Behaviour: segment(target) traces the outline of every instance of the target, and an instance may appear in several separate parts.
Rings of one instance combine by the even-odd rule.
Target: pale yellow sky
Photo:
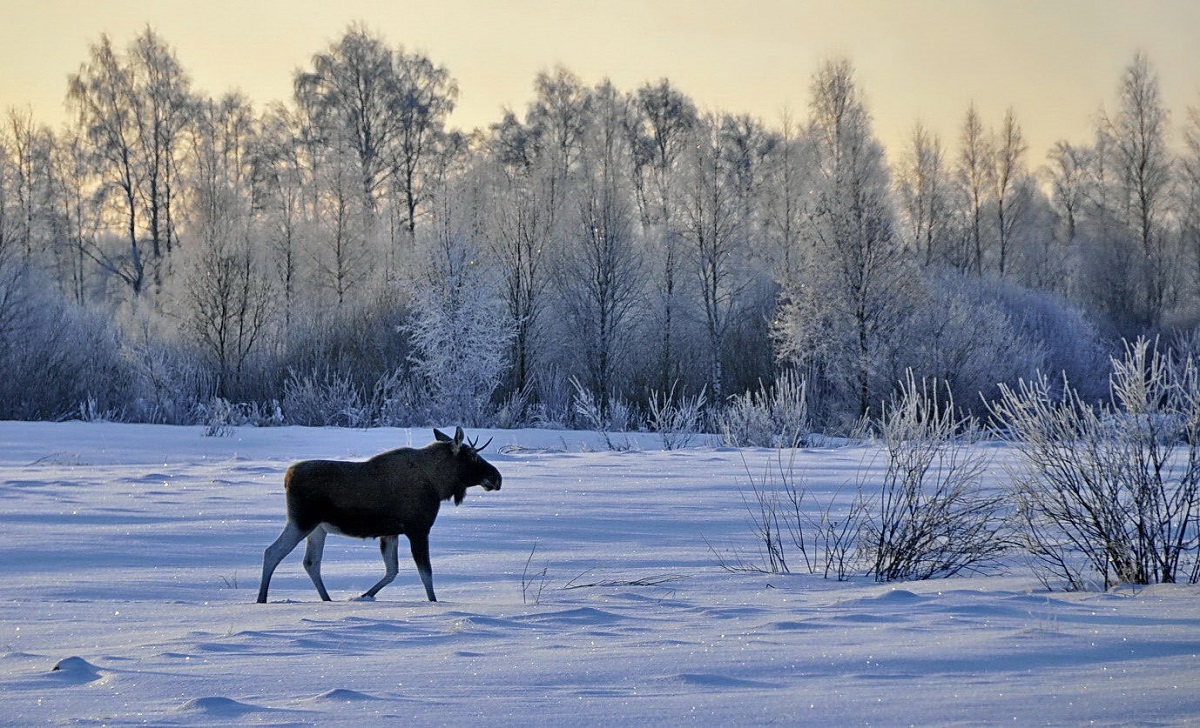
[[[215,95],[238,87],[257,103],[290,98],[292,73],[339,36],[351,22],[362,21],[392,44],[423,52],[450,70],[462,89],[453,125],[468,128],[497,121],[504,106],[524,111],[536,72],[561,63],[592,84],[607,76],[624,91],[666,76],[704,109],[753,114],[774,127],[786,106],[797,119],[807,115],[809,77],[821,59],[842,54],[852,61],[880,136],[894,154],[919,118],[953,148],[966,107],[974,99],[987,125],[999,125],[1006,107],[1013,105],[1030,145],[1030,164],[1039,164],[1055,139],[1089,142],[1097,110],[1114,104],[1119,76],[1137,49],[1145,51],[1160,76],[1165,102],[1178,122],[1190,106],[1200,106],[1200,3],[1195,0],[895,0],[874,2],[821,0],[496,0],[339,0],[193,0],[189,3],[137,0],[6,0],[0,15],[0,108],[32,106],[36,118],[55,127],[65,119],[66,78],[86,59],[89,46],[105,31],[122,48],[148,23],[173,47],[199,90]]]

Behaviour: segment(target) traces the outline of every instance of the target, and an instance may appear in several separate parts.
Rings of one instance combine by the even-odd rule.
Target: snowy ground
[[[755,554],[739,487],[763,472],[772,452],[702,447],[663,453],[649,437],[634,452],[604,452],[592,433],[496,432],[488,457],[505,475],[499,493],[472,489],[460,509],[446,504],[430,538],[439,604],[427,603],[410,560],[376,602],[320,602],[299,562],[301,547],[278,568],[267,605],[254,604],[262,551],[283,526],[282,473],[290,461],[313,457],[362,458],[398,445],[423,445],[432,438],[426,430],[242,429],[225,438],[204,438],[198,428],[76,423],[0,423],[0,723],[347,724],[485,725],[1083,723],[1171,725],[1200,722],[1200,588],[1180,586],[1101,594],[1046,593],[1017,558],[1002,575],[883,586],[861,578],[844,584],[808,575],[734,574],[720,569],[709,547]],[[336,600],[352,597],[376,582],[383,570],[375,545],[333,536],[324,557],[325,582]],[[795,461],[814,493],[833,493],[871,466],[870,447],[801,450]],[[991,476],[1000,482],[1007,452],[1000,448]]]

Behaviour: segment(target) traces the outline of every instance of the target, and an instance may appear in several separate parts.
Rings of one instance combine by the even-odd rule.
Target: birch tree
[[[1118,167],[1120,216],[1128,232],[1139,247],[1142,291],[1140,306],[1144,324],[1153,328],[1160,323],[1169,298],[1171,270],[1167,236],[1164,229],[1170,179],[1170,159],[1167,147],[1167,113],[1162,103],[1157,74],[1144,54],[1137,53],[1121,78],[1118,111],[1102,121],[1114,143],[1114,160]]]
[[[1004,120],[993,144],[992,195],[996,203],[997,265],[999,276],[1004,277],[1010,262],[1013,235],[1026,203],[1023,185],[1025,174],[1023,158],[1028,148],[1014,111],[1011,107],[1006,112]]]
[[[968,247],[959,260],[960,266],[981,276],[984,268],[985,247],[983,236],[983,210],[988,190],[991,151],[983,124],[974,103],[969,106],[961,131],[959,156],[956,168],[956,173],[964,204],[968,236]]]
[[[812,80],[810,131],[817,146],[822,176],[813,220],[808,230],[816,250],[814,261],[798,284],[785,291],[775,330],[782,358],[799,365],[815,366],[834,382],[855,418],[863,416],[871,405],[876,361],[902,317],[902,261],[893,228],[888,189],[890,183],[883,159],[883,150],[870,129],[870,119],[847,60],[825,61]]]
[[[946,166],[944,149],[939,137],[918,122],[912,131],[909,147],[899,166],[897,184],[898,196],[908,224],[906,234],[915,257],[926,266],[945,260],[951,253],[946,248],[950,209],[950,183]]]
[[[690,142],[698,117],[694,103],[664,79],[655,84],[647,84],[638,89],[635,98],[636,115],[632,131],[640,153],[636,169],[643,226],[654,243],[654,275],[658,298],[660,340],[658,385],[662,392],[668,391],[677,377],[679,369],[676,359],[676,333],[679,303],[681,243],[676,208],[678,165]]]

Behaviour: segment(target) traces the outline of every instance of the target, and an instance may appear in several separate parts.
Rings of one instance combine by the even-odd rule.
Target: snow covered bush
[[[1043,376],[1003,391],[993,410],[1024,462],[1014,484],[1022,540],[1049,586],[1058,581],[1073,589],[1128,583],[1139,584],[1200,580],[1200,367],[1191,355],[1180,359],[1158,351],[1144,338],[1128,346],[1121,360],[1114,357],[1109,400],[1096,404],[1085,399],[1064,376],[1060,389]]]
[[[876,425],[882,439],[887,466],[879,488],[863,490],[877,493],[868,501],[859,546],[867,556],[870,571],[878,581],[925,579],[979,570],[994,564],[1007,548],[1003,495],[986,491],[982,481],[988,458],[983,450],[962,446],[976,440],[977,424],[973,418],[959,416],[951,396],[939,397],[934,383],[920,383],[910,374]]]
[[[492,396],[509,366],[508,347],[514,329],[498,305],[481,298],[466,299],[461,297],[468,290],[462,289],[440,296],[433,292],[417,310],[409,329],[415,350],[410,360],[428,388],[435,416],[469,425],[481,424],[490,413]]]
[[[123,355],[131,374],[134,398],[129,414],[130,420],[158,424],[192,425],[203,421],[203,406],[214,396],[216,387],[210,371],[196,360],[190,347],[169,334],[164,317],[144,312],[134,312],[124,326]]]
[[[115,327],[105,315],[74,306],[63,300],[39,273],[24,263],[0,257],[0,372],[0,419],[58,419],[79,411],[81,403],[91,402],[93,411],[113,412],[127,401],[129,390],[128,370],[121,356],[120,341]]]
[[[751,560],[737,553],[728,557],[714,551],[720,565],[727,570],[787,573],[800,563],[809,572],[843,580],[854,574],[868,573],[880,581],[936,578],[982,570],[995,565],[1010,546],[1003,494],[985,490],[982,479],[989,459],[985,451],[968,446],[978,437],[975,419],[960,416],[950,396],[938,397],[934,384],[917,382],[911,373],[883,414],[872,423],[881,437],[885,462],[880,483],[868,483],[872,463],[864,463],[854,496],[844,499],[838,491],[822,502],[806,491],[803,480],[781,456],[758,480],[748,471],[749,488],[741,490],[752,532],[759,547],[759,557]]]
[[[759,479],[747,468],[748,489],[742,488],[742,500],[747,511],[749,524],[758,546],[758,558],[750,559],[737,552],[727,556],[712,549],[719,565],[726,570],[736,572],[791,573],[801,566],[806,572],[841,581],[863,570],[857,540],[866,515],[865,500],[859,495],[845,505],[838,492],[821,502],[806,489],[803,476],[795,472],[795,451],[784,461],[782,451],[777,451],[775,458],[769,462]]]
[[[360,391],[349,375],[343,372],[326,369],[323,373],[311,372],[302,374],[291,370],[284,387],[283,413],[289,423],[310,426],[344,426],[355,427],[370,424]]]
[[[772,385],[760,384],[759,389],[732,396],[728,404],[716,417],[726,445],[733,447],[796,447],[803,443],[810,431],[805,381],[793,371],[784,371],[777,376]]]
[[[582,425],[600,434],[609,450],[629,450],[632,446],[628,436],[618,439],[613,432],[626,432],[631,429],[633,415],[628,405],[616,395],[610,395],[605,403],[598,402],[591,391],[576,378],[572,377],[570,381],[575,390],[573,410]]]
[[[652,390],[649,402],[649,411],[648,424],[650,429],[660,435],[664,451],[687,447],[701,430],[706,400],[704,389],[691,397],[677,393],[674,384],[669,391],[661,394]]]

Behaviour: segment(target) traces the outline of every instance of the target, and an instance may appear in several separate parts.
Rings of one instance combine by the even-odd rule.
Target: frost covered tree
[[[914,128],[910,138],[911,145],[900,163],[897,173],[897,189],[900,203],[907,222],[906,239],[917,259],[926,266],[943,262],[950,254],[947,237],[950,220],[950,179],[946,168],[945,153],[940,139],[919,122]]]
[[[997,272],[1002,278],[1011,264],[1013,240],[1019,223],[1029,203],[1030,190],[1027,184],[1023,158],[1028,148],[1013,110],[1010,106],[1006,113],[1000,129],[996,134],[991,147],[993,151],[991,179],[992,183],[992,196],[995,201],[997,241]]]
[[[516,328],[508,316],[495,273],[481,262],[486,249],[479,174],[469,173],[462,179],[447,185],[447,195],[458,204],[443,203],[435,209],[421,277],[430,283],[419,295],[411,322],[406,327],[414,345],[410,360],[417,374],[424,380],[431,394],[433,415],[475,425],[483,424],[491,409],[491,400],[510,365],[511,344]]]
[[[818,151],[822,176],[812,218],[807,230],[815,248],[814,258],[800,279],[785,291],[774,331],[782,358],[802,366],[815,367],[847,404],[848,414],[856,418],[866,414],[876,392],[872,390],[880,356],[889,337],[903,317],[903,263],[899,244],[894,235],[888,173],[883,160],[883,150],[870,129],[870,119],[847,60],[826,61],[813,77],[810,128]]]
[[[86,141],[76,128],[67,128],[54,141],[51,153],[50,183],[53,188],[50,201],[54,208],[51,227],[56,232],[55,263],[56,276],[60,287],[74,303],[81,305],[88,300],[95,271],[88,251],[94,249],[98,230],[98,209],[93,193],[93,182],[89,171],[90,163]]]
[[[273,319],[276,297],[262,263],[252,231],[252,202],[250,194],[250,107],[243,97],[232,93],[219,100],[209,100],[200,112],[193,138],[193,197],[189,220],[196,241],[187,255],[177,316],[214,375],[217,396],[228,399],[245,394],[241,391],[247,363],[264,342]]]
[[[655,308],[659,313],[658,387],[665,392],[673,383],[679,372],[676,356],[682,251],[677,211],[678,169],[682,156],[689,146],[698,117],[694,102],[664,79],[654,84],[644,84],[634,96],[635,117],[631,132],[635,151],[634,174],[644,228],[651,243],[654,259],[652,265],[658,302]]]
[[[680,204],[680,229],[697,274],[702,305],[707,359],[706,378],[710,393],[719,401],[723,399],[723,358],[726,333],[740,288],[744,285],[738,270],[739,242],[744,248],[745,240],[739,238],[740,229],[736,194],[733,188],[733,169],[723,147],[722,130],[726,121],[708,115],[698,123],[693,144],[685,158],[685,174]]]
[[[1167,148],[1167,113],[1162,103],[1157,74],[1144,54],[1137,53],[1120,80],[1118,112],[1102,120],[1114,145],[1113,154],[1118,180],[1117,214],[1140,251],[1141,293],[1140,307],[1145,324],[1154,327],[1160,322],[1170,295],[1171,259],[1167,232],[1164,228],[1170,180],[1170,158]]]
[[[982,121],[974,103],[969,108],[961,129],[959,156],[955,170],[963,206],[967,237],[967,247],[960,253],[958,263],[963,268],[981,276],[984,269],[985,247],[983,224],[984,206],[988,198],[989,176],[991,169],[991,149]]]
[[[528,392],[533,384],[533,371],[542,353],[543,315],[548,303],[548,294],[552,280],[551,260],[566,232],[568,203],[573,193],[568,190],[577,171],[585,125],[588,93],[576,76],[560,66],[556,71],[540,73],[535,81],[536,96],[528,110],[524,124],[511,111],[493,128],[492,151],[495,177],[493,228],[489,237],[501,276],[508,317],[513,323],[511,387],[514,392]]]
[[[50,202],[50,161],[53,139],[48,129],[35,124],[31,110],[10,108],[5,120],[9,195],[8,202],[10,207],[7,217],[9,239],[20,250],[23,260],[30,261],[36,252],[43,253],[52,249],[52,232],[47,207]]]
[[[813,148],[810,137],[797,131],[796,125],[790,113],[786,112],[782,116],[773,153],[767,157],[764,182],[761,188],[763,215],[763,233],[768,249],[769,265],[777,282],[790,281],[807,256],[803,234],[804,222],[811,213],[810,200],[814,177]]]
[[[302,141],[303,133],[298,115],[282,105],[274,105],[259,121],[261,132],[256,136],[251,161],[253,172],[255,202],[259,212],[270,267],[274,274],[282,298],[285,332],[290,328],[301,270],[303,244],[311,215],[310,206],[306,204],[305,188],[311,186],[311,166]]]
[[[1184,132],[1184,153],[1181,160],[1180,167],[1178,194],[1178,204],[1180,212],[1180,230],[1184,259],[1191,269],[1189,278],[1194,289],[1200,282],[1200,107],[1190,107]]]
[[[625,368],[632,332],[633,318],[637,305],[642,302],[643,256],[635,234],[635,211],[627,173],[631,152],[626,132],[630,111],[628,99],[606,80],[592,91],[592,114],[584,133],[576,206],[578,217],[556,267],[557,288],[564,304],[563,313],[567,330],[566,348],[574,353],[586,374],[585,382],[602,411],[607,411],[610,396],[619,385],[619,373]]]

